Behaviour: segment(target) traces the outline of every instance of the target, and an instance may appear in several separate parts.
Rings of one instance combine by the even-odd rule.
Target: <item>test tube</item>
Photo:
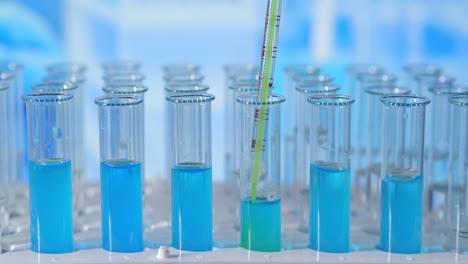
[[[370,86],[377,85],[390,85],[395,84],[397,80],[396,76],[384,73],[364,73],[356,75],[357,83],[357,90],[354,98],[358,103],[356,111],[353,111],[352,121],[357,125],[353,125],[352,138],[353,149],[352,162],[353,171],[351,173],[351,181],[354,183],[353,188],[353,199],[356,203],[355,210],[358,210],[354,213],[361,215],[365,212],[365,206],[368,201],[362,200],[366,196],[356,197],[356,195],[363,194],[365,193],[367,180],[366,179],[367,176],[365,172],[367,166],[366,161],[366,141],[368,137],[368,128],[364,126],[365,122],[364,118],[367,111],[367,101],[363,100],[365,95],[365,89]]]
[[[241,158],[239,148],[240,137],[239,133],[240,125],[238,121],[239,112],[239,108],[236,102],[237,97],[244,94],[258,92],[258,81],[256,75],[251,75],[249,76],[244,76],[232,77],[226,93],[225,124],[225,130],[226,136],[225,140],[226,146],[226,157],[225,155],[226,167],[225,177],[226,191],[229,192],[238,193],[238,188],[240,173],[240,166]],[[238,204],[236,198],[236,204]]]
[[[196,73],[200,73],[201,69],[201,65],[191,64],[179,63],[176,63],[172,64],[167,64],[163,66],[163,70],[164,74],[183,74],[183,73],[187,74]]]
[[[65,93],[50,93],[43,93],[27,94],[22,97],[26,103],[27,119],[28,143],[30,216],[31,250],[40,253],[68,253],[73,252],[73,236],[72,181],[71,170],[72,166],[71,143],[71,127],[70,120],[72,95]]]
[[[104,75],[114,73],[125,73],[123,72],[132,73],[136,73],[140,72],[141,68],[141,64],[139,62],[130,60],[118,60],[116,61],[110,61],[103,64],[102,63],[102,68],[104,72]]]
[[[342,92],[345,94],[349,94],[354,98],[356,97],[357,93],[357,76],[363,74],[380,74],[384,73],[384,69],[380,66],[376,64],[360,63],[356,63],[354,64],[348,65],[345,70],[346,70],[346,84]]]
[[[308,97],[310,117],[309,121],[311,129],[310,136],[310,195],[309,248],[319,251],[337,253],[344,253],[349,252],[350,246],[350,162],[350,140],[351,106],[354,102],[353,98],[343,95],[321,95]]]
[[[82,149],[83,139],[83,133],[82,129],[83,127],[82,116],[81,93],[79,86],[84,82],[84,78],[73,73],[58,73],[61,75],[53,75],[54,77],[47,77],[43,80],[49,81],[31,86],[32,90],[39,93],[48,92],[66,93],[73,96],[73,100],[71,100],[69,108],[69,114],[70,118],[69,122],[70,144],[70,154],[73,161],[72,165],[73,185],[74,190],[73,195],[75,197],[80,194],[80,188],[82,183],[83,171],[83,159],[81,156],[83,153]],[[81,204],[77,201],[74,202],[75,213],[78,213],[79,207]],[[74,82],[68,82],[52,81],[53,80],[70,80]]]
[[[212,163],[211,136],[211,103],[216,97],[206,93],[194,93],[192,94],[171,94],[166,97],[170,115],[170,130],[169,139],[171,143],[170,155],[172,165],[172,178],[171,182],[172,194],[172,246],[177,249],[189,251],[212,251],[212,235],[213,231],[212,222]]]
[[[123,83],[121,84],[111,84],[105,85],[102,89],[103,93],[104,91],[106,95],[132,95],[140,97],[143,99],[145,94],[148,90],[148,88],[141,84]]]
[[[296,86],[296,100],[295,121],[296,125],[294,131],[294,151],[291,159],[294,167],[291,171],[292,175],[287,177],[293,177],[293,189],[296,193],[296,204],[299,210],[299,215],[300,219],[299,224],[299,229],[306,233],[309,231],[309,201],[310,191],[309,187],[310,171],[310,159],[309,155],[310,145],[310,112],[306,110],[308,109],[307,97],[314,95],[325,95],[334,94],[338,91],[340,87],[336,85],[330,84],[326,80],[325,82],[319,81],[315,83],[311,82],[303,83],[298,83]]]
[[[281,124],[280,107],[285,100],[283,96],[277,95],[271,95],[266,102],[259,101],[256,93],[238,96],[237,100],[240,110],[240,127],[241,139],[240,144],[242,159],[240,181],[241,227],[241,247],[250,250],[266,252],[276,252],[281,250],[281,206],[280,183]],[[251,142],[256,111],[260,107],[266,107],[267,112],[268,124],[265,128],[262,151],[262,157],[260,161],[261,173],[258,178],[258,184],[256,187],[256,193],[254,199],[252,194],[253,186],[254,153],[251,152]]]
[[[6,142],[8,150],[9,155],[6,157],[8,161],[8,173],[6,174],[8,178],[8,182],[15,182],[17,177],[18,160],[16,155],[11,155],[11,153],[16,153],[17,151],[16,139],[18,136],[18,132],[16,129],[15,123],[17,122],[18,117],[15,115],[16,111],[16,101],[14,87],[15,76],[13,72],[9,71],[0,71],[0,82],[8,84],[10,88],[5,90],[6,96],[6,112],[7,110],[6,118],[7,122],[4,124],[9,124],[6,136],[9,140]]]
[[[415,79],[415,76],[419,74],[433,74],[438,75],[442,73],[442,69],[439,67],[431,64],[425,63],[408,63],[403,66],[403,70],[405,75],[405,84],[408,88],[417,93],[419,93],[422,91],[418,91],[418,87],[417,83]]]
[[[420,253],[421,249],[423,181],[424,124],[425,120],[425,108],[430,102],[429,98],[423,96],[411,95],[392,95],[382,96],[380,100],[383,104],[383,124],[381,186],[380,240],[379,249],[390,253],[409,254]]]
[[[223,67],[225,83],[225,87],[226,87],[228,91],[228,87],[232,78],[235,78],[239,76],[257,76],[259,73],[259,66],[254,64],[228,64]]]
[[[199,83],[203,81],[205,77],[203,74],[197,73],[168,73],[163,76],[164,82],[168,85],[179,84],[183,84],[197,82]]]
[[[8,155],[9,157],[8,139],[7,135],[8,131],[8,122],[7,113],[8,115],[6,92],[10,88],[11,84],[7,82],[0,82],[0,124],[4,124],[0,126],[0,241],[2,235],[5,231],[5,227],[8,225],[9,213],[8,207],[11,194],[11,190],[9,190],[10,182],[8,177]],[[2,250],[1,245],[0,246],[0,250]]]
[[[365,189],[361,190],[362,192],[358,194],[362,205],[365,206],[364,210],[364,230],[368,233],[378,235],[379,229],[379,194],[380,178],[382,163],[382,148],[381,150],[383,109],[381,107],[380,97],[388,95],[411,94],[408,88],[397,86],[393,84],[381,84],[366,87],[363,99],[365,106],[360,122],[362,127],[367,133],[367,137],[364,143],[366,147],[365,164],[365,176],[363,185]]]
[[[120,84],[129,85],[133,84],[142,85],[144,80],[146,79],[146,76],[140,73],[136,72],[111,72],[113,73],[104,74],[103,79],[106,85],[118,85]]]
[[[450,135],[450,104],[448,100],[449,96],[459,94],[468,94],[468,86],[438,85],[434,85],[428,89],[432,103],[428,108],[428,113],[427,140],[431,143],[427,144],[428,156],[426,167],[426,182],[427,190],[426,194],[427,208],[430,214],[431,230],[436,230],[435,227],[439,227],[439,231],[445,231],[446,216],[448,207],[447,201],[448,183],[448,168],[450,147],[449,143]]]
[[[467,170],[468,159],[468,94],[462,95],[454,95],[449,97],[451,111],[450,148],[449,177],[450,181],[449,190],[449,208],[450,212],[449,217],[449,221],[448,248],[460,254],[468,254],[468,168]]]
[[[433,86],[438,86],[447,85],[445,86],[453,85],[456,79],[452,76],[438,73],[422,73],[421,74],[417,74],[414,78],[417,84],[417,88],[418,94],[422,94],[428,97],[430,93],[429,93],[428,89]]]
[[[15,140],[14,145],[14,151],[12,152],[12,156],[17,164],[14,168],[15,170],[13,177],[15,182],[16,183],[25,181],[25,170],[27,166],[26,144],[26,136],[25,123],[26,123],[24,102],[22,102],[21,97],[24,92],[23,81],[23,66],[18,63],[10,61],[0,61],[0,71],[6,71],[11,73],[14,77],[10,87],[7,91],[11,98],[9,105],[14,108],[14,112],[12,114],[14,121],[11,125],[13,135],[9,140]]]
[[[47,67],[47,70],[49,74],[65,73],[76,73],[80,75],[84,75],[86,73],[87,69],[86,65],[76,62],[60,62],[58,63],[52,64]]]
[[[143,197],[142,168],[144,139],[140,138],[143,127],[143,98],[135,96],[114,95],[97,98],[95,102],[99,108],[100,148],[101,172],[101,199],[102,221],[102,245],[105,250],[116,252],[138,252],[143,251]]]

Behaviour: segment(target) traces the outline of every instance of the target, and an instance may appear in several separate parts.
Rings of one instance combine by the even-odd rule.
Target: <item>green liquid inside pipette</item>
[[[261,91],[261,103],[267,103],[270,90],[270,85],[269,85],[271,73],[271,69],[273,57],[273,49],[275,45],[275,37],[277,21],[276,19],[278,14],[279,6],[279,0],[272,0],[271,10],[271,14],[269,16],[269,31],[267,36],[266,47],[266,54],[264,63],[265,65],[264,76]],[[259,111],[257,137],[256,137],[254,158],[253,175],[252,180],[251,197],[252,201],[255,201],[257,194],[258,176],[259,178],[261,159],[262,145],[265,126],[265,121],[267,106],[261,104]],[[265,73],[269,75],[265,77]]]

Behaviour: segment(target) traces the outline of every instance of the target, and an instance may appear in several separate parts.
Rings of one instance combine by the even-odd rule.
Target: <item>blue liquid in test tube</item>
[[[183,250],[196,251],[207,251],[212,250],[212,194],[211,190],[212,186],[212,170],[200,164],[195,164],[185,163],[174,167],[172,171],[172,217],[174,225],[172,229],[173,247]]]
[[[269,200],[258,198],[253,202],[250,198],[246,198],[241,201],[241,226],[243,230],[241,232],[241,247],[264,252],[276,252],[281,250],[281,212],[280,199]]]
[[[311,163],[310,170],[310,181],[312,187],[310,193],[310,227],[309,246],[311,249],[335,253],[349,252],[349,234],[350,230],[349,226],[350,210],[350,173],[348,168],[344,169],[337,165],[332,163],[317,165]]]
[[[142,192],[142,178],[141,163],[128,160],[113,160],[101,163],[101,178],[102,206],[103,244],[103,248],[110,251],[117,252],[139,252],[143,250]],[[112,218],[112,222],[108,221]]]
[[[419,253],[421,248],[422,203],[423,175],[412,175],[409,173],[406,175],[391,175],[387,176],[382,180],[381,195],[381,206],[382,210],[381,221],[381,230],[380,249],[389,252],[397,252],[401,254],[410,253]]]
[[[73,243],[72,204],[72,190],[71,161],[58,159],[45,159],[47,160],[29,161],[30,179],[30,202],[32,250],[36,252],[59,253],[63,253],[72,252],[74,248]]]

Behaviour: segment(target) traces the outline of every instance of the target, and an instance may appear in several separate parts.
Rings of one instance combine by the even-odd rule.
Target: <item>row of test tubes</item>
[[[347,82],[341,90],[352,97],[338,95],[340,86],[333,84],[333,77],[322,73],[320,68],[309,65],[294,65],[284,69],[284,90],[287,100],[284,106],[281,161],[283,165],[282,188],[283,198],[293,200],[292,214],[300,214],[299,230],[309,234],[308,248],[328,252],[345,252],[375,248],[394,253],[416,253],[449,249],[467,253],[466,228],[466,189],[468,170],[466,163],[467,150],[466,139],[468,87],[455,84],[455,78],[443,73],[440,68],[427,64],[407,64],[403,69],[407,78],[405,87],[398,85],[396,76],[385,72],[380,66],[371,64],[358,64],[347,67]],[[227,99],[226,118],[236,121],[226,126],[227,138],[236,138],[238,131],[236,104],[229,102],[243,94],[257,91],[257,80],[258,68],[253,65],[231,65],[225,68]],[[241,198],[249,194],[248,180],[242,178],[242,149],[227,141],[226,168],[226,183],[240,180]],[[365,239],[354,244],[350,242],[350,226],[368,235]],[[264,196],[280,195],[276,192],[266,191]],[[267,138],[266,151],[278,150],[269,147]],[[276,156],[275,164],[280,164],[280,158]],[[351,112],[351,104],[356,103]],[[273,174],[265,168],[265,173]]]
[[[381,250],[396,253],[417,253],[425,251],[422,232],[448,235],[444,247],[466,252],[466,208],[467,108],[467,89],[453,83],[454,79],[432,65],[412,65],[404,68],[409,75],[408,88],[396,85],[396,77],[386,73],[377,65],[355,65],[347,69],[349,81],[341,95],[331,76],[322,73],[319,68],[307,64],[285,68],[285,97],[273,93],[265,103],[257,100],[258,68],[254,65],[229,65],[224,68],[226,76],[226,139],[226,191],[234,202],[237,220],[233,224],[240,233],[240,247],[256,251],[273,252],[282,250],[281,201],[287,199],[293,200],[292,214],[298,214],[300,219],[297,229],[308,234],[307,246],[313,250],[336,253],[348,252],[356,249],[351,240],[351,226],[369,234],[369,240],[358,245],[363,249],[376,247]],[[83,110],[81,106],[86,67],[79,64],[57,64],[50,67],[43,83],[33,86],[34,93],[23,95],[27,116],[30,223],[31,250],[42,253],[65,253],[75,251],[74,232],[82,226],[73,223],[90,199],[83,175]],[[138,252],[144,249],[143,228],[143,206],[145,194],[144,155],[144,95],[149,89],[142,84],[145,78],[140,72],[140,64],[132,62],[116,62],[103,65],[105,85],[102,89],[106,95],[95,100],[99,110],[100,157],[101,165],[100,202],[102,248],[115,252]],[[214,96],[207,93],[209,87],[203,83],[204,77],[198,65],[168,65],[163,68],[167,103],[166,128],[167,147],[166,173],[170,175],[172,248],[191,251],[206,251],[213,249],[211,106]],[[267,107],[268,119],[264,140],[256,198],[251,197],[254,160],[250,150],[256,110],[260,106]],[[7,229],[21,211],[12,201],[18,198],[17,191],[3,192],[2,220]],[[6,96],[13,86],[12,77],[2,77],[0,99],[4,120],[14,115]],[[437,167],[433,161],[440,156],[434,142],[440,142],[445,163]],[[1,155],[8,157],[12,142],[1,142]],[[9,171],[11,167],[5,158],[1,171]],[[0,133],[10,135],[10,127],[2,126]],[[443,128],[438,122],[450,120]],[[0,76],[15,75],[10,70]],[[8,181],[0,186],[8,190]]]

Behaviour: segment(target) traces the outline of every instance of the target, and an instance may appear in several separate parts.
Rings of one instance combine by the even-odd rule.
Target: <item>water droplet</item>
[[[341,261],[343,261],[347,259],[343,256],[338,256],[338,260]]]
[[[408,255],[405,259],[410,262],[415,260],[413,257],[409,256]]]
[[[200,259],[204,259],[204,255],[197,255],[197,259],[202,260]]]
[[[51,262],[57,262],[57,260],[54,256],[52,259],[51,257]]]
[[[271,259],[271,255],[264,255],[264,258],[268,260]]]
[[[130,258],[129,256],[123,256],[123,259],[127,261],[131,259]]]

